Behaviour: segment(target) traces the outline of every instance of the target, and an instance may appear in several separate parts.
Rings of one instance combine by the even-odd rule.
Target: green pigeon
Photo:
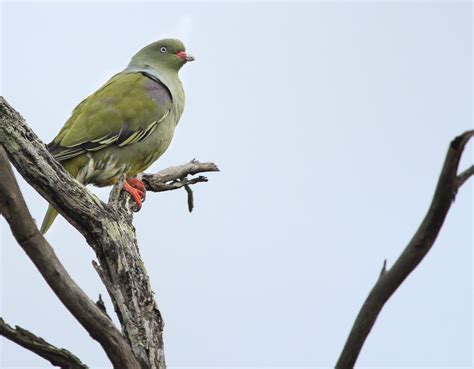
[[[135,176],[146,169],[164,153],[170,144],[177,124],[184,110],[185,94],[178,73],[183,65],[195,59],[186,53],[184,44],[178,39],[163,39],[146,46],[133,56],[127,67],[121,72],[115,75],[99,89],[79,104],[58,134],[48,146],[48,150],[76,180],[85,185],[90,184],[100,187],[115,184],[124,173],[126,179],[122,188],[131,194],[140,209],[145,187]],[[50,205],[41,226],[41,232],[45,234],[59,213]]]

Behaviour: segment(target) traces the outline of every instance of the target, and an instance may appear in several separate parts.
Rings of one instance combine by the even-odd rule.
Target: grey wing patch
[[[170,91],[166,85],[155,76],[144,71],[139,72],[148,79],[148,83],[146,85],[147,90],[148,94],[153,100],[156,104],[162,106],[168,104],[172,101],[172,96]]]
[[[142,141],[149,137],[159,123],[167,117],[171,110],[169,108],[164,115],[157,121],[154,121],[145,128],[140,128],[134,131],[130,130],[129,124],[125,123],[122,128],[115,144],[121,147]],[[143,76],[147,77],[146,89],[149,97],[159,106],[165,106],[171,102],[171,94],[169,90],[157,77],[145,72],[140,72]]]

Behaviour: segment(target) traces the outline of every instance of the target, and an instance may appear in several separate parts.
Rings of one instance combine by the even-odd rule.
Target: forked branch
[[[100,342],[116,369],[136,369],[140,368],[165,369],[163,338],[163,323],[147,273],[139,252],[135,231],[132,222],[133,214],[130,196],[117,188],[112,192],[110,204],[104,203],[70,176],[58,162],[50,155],[45,146],[28,126],[20,115],[0,96],[0,145],[4,147],[9,159],[26,181],[57,209],[84,237],[95,252],[97,259],[94,266],[108,291],[121,324],[123,335],[113,326],[110,320],[97,305],[88,299],[78,287],[72,288],[74,281],[62,278],[52,278],[58,275],[68,275],[55,256],[51,247],[37,229],[25,205],[4,154],[0,198],[6,202],[2,212],[12,226],[12,232],[40,271],[51,286],[61,300],[94,338]],[[148,189],[152,191],[165,191],[183,187],[188,190],[190,184],[207,181],[206,177],[185,178],[203,171],[217,171],[215,164],[193,161],[185,165],[171,168],[156,175],[143,175]],[[82,316],[74,309],[84,309],[91,314],[88,318]],[[3,181],[3,173],[10,173],[10,183]],[[71,293],[80,296],[74,303],[70,301]],[[17,214],[12,218],[11,213]]]
[[[39,231],[27,207],[16,181],[5,151],[0,144],[0,194],[0,212],[6,219],[16,240],[35,265],[45,280],[64,305],[93,338],[99,342],[113,364],[115,368],[128,368],[139,369],[140,367],[127,342],[111,321],[87,296],[69,275],[59,260],[48,242]]]
[[[154,192],[160,192],[174,190],[185,187],[188,197],[188,209],[190,213],[194,207],[194,201],[193,192],[190,186],[194,184],[208,181],[207,177],[203,176],[200,176],[192,178],[187,178],[187,176],[207,172],[215,172],[219,171],[217,165],[211,162],[205,163],[201,163],[194,159],[183,165],[170,167],[155,174],[142,173],[137,177],[142,180],[147,190]]]
[[[381,275],[372,289],[360,310],[336,365],[336,369],[348,369],[353,368],[364,343],[384,305],[398,288],[423,259],[432,247],[438,235],[458,190],[474,173],[474,166],[458,175],[459,163],[466,144],[474,135],[474,131],[468,131],[453,140],[450,144],[432,201],[428,211],[417,231],[400,256],[391,268],[385,269],[385,262]]]

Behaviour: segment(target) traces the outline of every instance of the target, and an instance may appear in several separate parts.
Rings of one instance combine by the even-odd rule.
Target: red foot
[[[145,186],[143,182],[136,178],[130,178],[128,179],[127,180],[128,184],[129,184],[133,187],[145,193],[146,189],[145,190]]]
[[[145,196],[145,192],[146,192],[144,184],[139,180],[135,178],[130,178],[123,182],[123,189],[129,193],[135,201],[137,205],[137,209],[136,210],[137,212],[141,209],[142,205],[143,200],[144,202]]]

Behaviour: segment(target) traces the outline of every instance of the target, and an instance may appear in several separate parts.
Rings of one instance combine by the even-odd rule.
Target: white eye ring
[[[162,46],[160,50],[163,54],[164,53],[167,51],[167,48],[163,46],[163,48]]]

